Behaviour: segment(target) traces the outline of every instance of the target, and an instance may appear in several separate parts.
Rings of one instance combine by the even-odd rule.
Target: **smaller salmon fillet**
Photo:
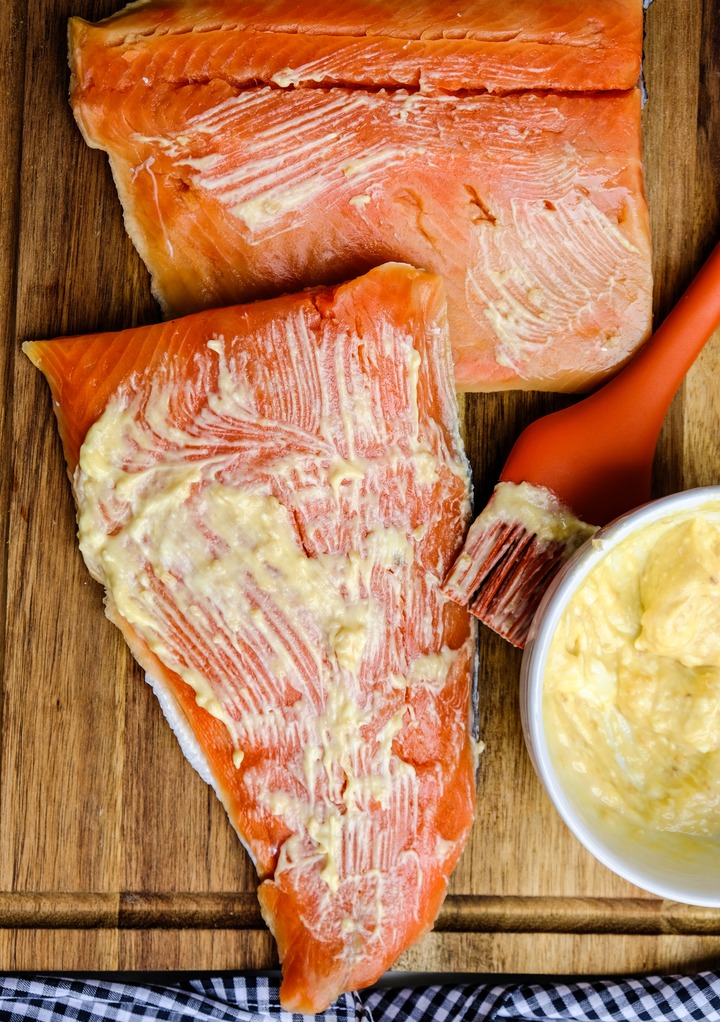
[[[259,872],[261,910],[277,941],[283,966],[282,1003],[289,1011],[321,1011],[342,992],[371,984],[432,924],[473,821],[477,748],[471,734],[474,627],[467,612],[442,596],[439,585],[461,547],[470,515],[470,476],[459,433],[442,284],[437,277],[405,265],[389,263],[348,284],[122,332],[27,343],[24,350],[49,381],[78,511],[80,547],[90,572],[106,589],[106,611],[147,673],[187,755],[216,790]]]

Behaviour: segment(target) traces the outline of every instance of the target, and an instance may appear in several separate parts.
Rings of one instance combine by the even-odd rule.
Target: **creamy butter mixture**
[[[562,542],[567,544],[569,555],[596,532],[597,527],[583,522],[573,515],[558,497],[548,488],[524,482],[518,484],[510,482],[500,482],[495,487],[491,500],[482,513],[485,528],[495,521],[515,522],[543,542]]]
[[[545,675],[544,700],[545,723],[557,768],[575,777],[574,788],[604,812],[618,813],[631,825],[695,835],[720,836],[720,508],[665,519],[630,537],[610,551],[586,579],[568,605],[552,642]]]

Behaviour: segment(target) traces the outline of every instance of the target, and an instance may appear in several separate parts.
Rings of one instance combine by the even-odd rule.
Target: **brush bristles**
[[[468,608],[476,617],[514,645],[521,648],[525,645],[536,610],[553,577],[577,547],[577,539],[541,539],[520,523],[496,518],[485,522],[481,514],[473,524],[462,552],[445,581],[442,591],[453,600]]]

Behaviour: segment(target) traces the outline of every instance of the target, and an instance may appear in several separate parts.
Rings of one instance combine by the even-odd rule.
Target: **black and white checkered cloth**
[[[328,1011],[313,1017],[320,1022],[479,1022],[565,1020],[576,1022],[666,1022],[720,1022],[720,974],[706,972],[693,976],[653,977],[595,981],[441,985],[408,989],[377,988],[361,994],[345,994]],[[277,979],[266,977],[217,977],[185,979],[169,986],[50,976],[0,977],[0,1022],[57,1022],[64,1019],[73,1022],[160,1020],[167,1022],[304,1022],[311,1017],[284,1012],[279,1005]]]

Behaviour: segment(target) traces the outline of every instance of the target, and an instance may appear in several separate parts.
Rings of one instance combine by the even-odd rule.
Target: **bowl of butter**
[[[557,576],[539,608],[523,658],[521,677],[521,712],[525,738],[533,764],[553,803],[573,833],[606,867],[652,894],[688,904],[720,908],[720,486],[685,491],[650,503],[603,528],[578,551]]]

